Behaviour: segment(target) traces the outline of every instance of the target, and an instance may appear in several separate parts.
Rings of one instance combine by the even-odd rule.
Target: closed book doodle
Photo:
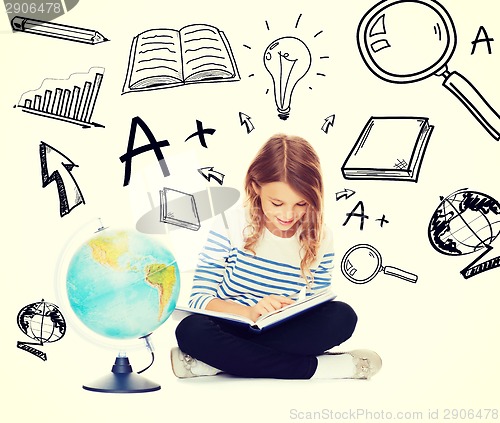
[[[427,118],[423,117],[371,117],[365,126],[342,166],[342,172],[345,179],[368,179],[403,180],[417,182],[422,163],[430,136],[434,127],[430,125]]]
[[[200,222],[195,200],[193,195],[169,188],[163,188],[160,192],[160,221],[166,223],[192,230],[198,230],[200,227]]]

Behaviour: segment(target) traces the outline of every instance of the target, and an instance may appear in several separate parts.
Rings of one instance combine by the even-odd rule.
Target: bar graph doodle
[[[492,197],[486,194],[465,188],[456,191],[446,197],[440,197],[441,202],[430,219],[428,230],[428,236],[432,247],[441,254],[453,256],[459,256],[471,254],[485,250],[460,272],[465,279],[472,277],[489,270],[500,267],[500,256],[488,260],[478,264],[481,259],[493,249],[492,243],[500,233],[500,203]]]
[[[85,204],[84,198],[76,181],[71,173],[74,167],[78,166],[70,159],[65,155],[56,149],[41,141],[39,149],[41,167],[42,187],[45,188],[54,181],[56,183],[60,206],[59,208],[61,217],[67,215],[76,207],[81,204]]]
[[[99,127],[104,127],[102,125],[91,121],[97,99],[101,86],[104,74],[104,69],[99,67],[92,67],[88,73],[74,73],[68,78],[64,80],[54,79],[45,79],[38,89],[29,91],[23,93],[16,107],[25,112],[70,123],[81,126],[82,128]]]
[[[35,348],[33,346],[42,346],[46,343],[50,343],[58,341],[66,334],[66,323],[64,318],[57,305],[53,304],[42,299],[40,302],[36,302],[25,306],[20,310],[17,316],[17,323],[20,330],[27,336],[37,342],[27,342],[17,341],[17,348],[30,353],[46,362],[47,358],[46,353]]]
[[[383,0],[375,5],[362,17],[357,30],[357,42],[359,51],[363,60],[370,71],[379,78],[392,83],[409,83],[422,80],[434,75],[443,78],[442,85],[446,88],[460,101],[495,140],[500,140],[500,116],[470,81],[458,72],[448,70],[448,64],[457,46],[457,35],[455,26],[447,10],[436,0]]]
[[[341,273],[351,282],[358,284],[364,284],[371,281],[381,272],[387,275],[396,277],[412,283],[417,283],[418,276],[412,273],[390,266],[383,266],[382,261],[382,256],[376,248],[368,244],[357,244],[349,249],[344,255],[341,262]]]

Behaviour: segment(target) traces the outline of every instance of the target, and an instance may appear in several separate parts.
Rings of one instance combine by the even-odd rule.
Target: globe
[[[18,327],[30,338],[41,343],[39,344],[55,342],[62,338],[65,334],[66,330],[66,322],[57,305],[48,302],[42,301],[33,303],[25,306],[19,311],[17,318]]]
[[[114,230],[101,228],[75,250],[69,262],[66,273],[66,291],[70,306],[80,321],[93,332],[108,338],[120,340],[145,337],[162,325],[172,313],[176,305],[180,289],[180,273],[174,256],[163,244],[141,233],[125,230]]]
[[[434,249],[443,254],[459,256],[476,252],[485,248],[491,249],[490,245],[498,236],[500,232],[500,203],[490,196],[480,192],[466,189],[462,189],[451,194],[445,198],[441,198],[441,202],[431,217],[428,230],[429,240]]]

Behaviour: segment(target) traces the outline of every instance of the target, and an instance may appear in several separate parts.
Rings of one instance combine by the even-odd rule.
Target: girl
[[[245,182],[247,200],[245,209],[226,212],[224,224],[212,228],[198,262],[189,302],[191,307],[246,316],[255,321],[259,316],[292,303],[302,288],[306,286],[308,295],[330,286],[333,254],[332,249],[332,232],[323,224],[323,184],[319,158],[310,144],[302,138],[278,134],[270,138],[260,150],[249,167]],[[345,353],[324,352],[350,339],[356,325],[357,317],[351,306],[339,301],[331,301],[323,304],[267,330],[256,333],[221,319],[193,313],[181,321],[176,329],[177,346],[171,350],[172,370],[178,378],[213,375],[222,372],[241,377],[295,379],[324,378],[351,378],[368,379],[380,369],[381,361],[377,354],[368,350],[357,350]]]

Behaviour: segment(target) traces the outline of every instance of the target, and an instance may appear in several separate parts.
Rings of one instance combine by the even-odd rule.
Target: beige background
[[[160,1],[122,2],[83,0],[57,22],[97,29],[112,41],[92,47],[24,34],[10,34],[7,16],[0,18],[2,61],[0,114],[2,125],[2,174],[4,241],[1,356],[3,367],[4,399],[0,414],[23,421],[58,422],[163,420],[174,421],[289,421],[316,411],[324,420],[333,412],[372,412],[371,420],[399,412],[421,412],[422,421],[429,420],[429,409],[444,422],[446,410],[480,410],[500,408],[498,348],[500,268],[465,281],[459,272],[473,257],[448,257],[435,252],[427,238],[428,222],[441,197],[465,187],[500,198],[498,162],[500,147],[435,77],[408,85],[389,84],[372,75],[361,60],[355,41],[357,23],[375,1],[283,1],[246,3],[192,1],[187,4]],[[16,315],[24,305],[43,299],[57,303],[58,263],[68,241],[83,226],[101,217],[106,225],[134,227],[137,220],[151,208],[147,195],[165,186],[192,192],[208,186],[195,169],[208,165],[225,174],[224,186],[240,189],[248,163],[262,143],[274,132],[297,134],[310,140],[322,158],[326,187],[327,220],[334,230],[337,256],[334,286],[340,298],[354,306],[360,318],[356,333],[342,348],[372,348],[381,354],[385,367],[372,381],[300,381],[248,380],[226,377],[179,381],[171,374],[169,356],[175,324],[171,319],[152,335],[158,361],[143,375],[163,385],[159,392],[133,395],[92,393],[81,389],[81,385],[110,371],[118,347],[106,347],[72,329],[75,317],[67,309],[68,333],[61,341],[41,347],[49,357],[46,363],[15,348],[17,340],[28,341],[16,325]],[[210,23],[224,31],[232,45],[242,81],[224,84],[202,84],[121,96],[130,43],[135,34],[154,27],[178,28],[191,23]],[[345,181],[339,168],[369,116],[423,115],[435,126],[422,167],[419,182]],[[500,34],[498,1],[492,0],[460,1],[441,0],[455,21],[459,41],[449,66],[468,77],[499,111]],[[105,67],[105,77],[92,119],[106,127],[86,129],[26,114],[13,107],[23,92],[37,87],[44,78],[65,78],[73,72],[84,72],[93,66]],[[299,37],[309,46],[314,60],[310,71],[294,92],[291,118],[283,123],[276,116],[270,78],[262,65],[262,53],[272,40],[289,34]],[[79,166],[72,171],[87,202],[60,219],[55,185],[42,189],[38,148],[41,140],[61,151]],[[344,251],[362,241],[378,247],[386,263],[418,274],[417,285],[381,275],[368,285],[356,286],[347,281],[337,268]],[[124,166],[119,159],[126,149],[132,117],[141,116],[159,140],[168,139],[172,146],[162,149],[172,174],[164,179],[153,153],[134,158],[130,186],[123,187]],[[185,298],[190,288],[189,271],[210,224],[206,220],[198,233],[180,229],[158,237],[173,249],[183,272],[181,297]],[[196,118],[217,132],[207,137],[208,149],[203,149],[195,138],[184,144],[184,139],[196,130]],[[471,56],[472,42],[481,24],[494,39],[492,55],[482,43]],[[136,371],[148,364],[149,356],[143,348],[131,348],[128,354]],[[360,232],[358,218],[341,225],[359,200],[369,218]],[[248,135],[237,119],[240,111],[251,116],[256,129]],[[335,202],[335,193],[347,187],[357,192],[351,199]],[[326,134],[320,130],[325,117],[336,114],[335,124]],[[390,223],[381,228],[375,220],[385,214]],[[145,141],[138,135],[136,146]]]

